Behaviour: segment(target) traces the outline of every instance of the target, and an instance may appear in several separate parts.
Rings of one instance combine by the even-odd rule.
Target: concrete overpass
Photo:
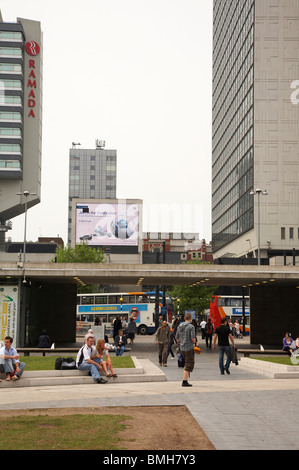
[[[118,285],[127,284],[136,285],[136,290],[141,289],[143,284],[152,285],[189,285],[224,286],[249,286],[250,297],[251,339],[252,344],[281,345],[285,331],[290,331],[294,337],[299,336],[299,267],[291,266],[206,265],[176,265],[156,264],[150,265],[84,264],[26,263],[25,269],[18,267],[16,263],[0,263],[0,285],[14,285],[18,287],[19,297],[19,345],[26,343],[35,344],[42,329],[47,329],[56,342],[75,342],[75,327],[76,295],[77,285],[82,282],[88,284],[113,284]]]
[[[255,286],[259,285],[288,286],[299,287],[299,267],[293,266],[262,266],[202,264],[198,265],[184,264],[179,265],[153,264],[135,264],[131,265],[123,264],[74,264],[68,263],[64,264],[46,263],[26,263],[25,269],[17,267],[16,263],[0,263],[0,282],[5,282],[9,279],[23,279],[25,274],[27,280],[53,282],[67,284],[76,284],[81,281],[87,284],[132,284],[141,286],[142,284],[161,285],[184,285],[201,284],[213,286]]]

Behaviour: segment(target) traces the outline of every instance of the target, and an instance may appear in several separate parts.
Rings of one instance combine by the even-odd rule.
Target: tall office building
[[[77,144],[73,144],[74,148],[70,149],[69,158],[69,199],[68,222],[68,243],[70,244],[75,241],[72,239],[72,202],[74,198],[79,199],[116,199],[117,151],[104,148],[105,144],[103,141],[96,141],[96,149],[85,149],[77,148]]]
[[[42,34],[39,22],[18,18],[15,23],[4,22],[0,11],[0,246],[4,241],[6,232],[11,226],[10,219],[24,212],[26,199],[28,208],[40,202],[41,175],[42,129]],[[24,196],[24,192],[30,192],[29,196]]]
[[[214,0],[213,25],[213,95],[212,180],[212,233],[214,258],[227,255],[239,257],[256,256],[260,252],[262,258],[289,253],[299,246],[299,104],[296,98],[299,94],[299,0]]]

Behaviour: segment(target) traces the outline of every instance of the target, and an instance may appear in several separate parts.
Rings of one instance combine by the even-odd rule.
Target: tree
[[[175,299],[180,299],[180,303],[179,306],[181,315],[186,310],[194,310],[198,313],[201,313],[208,309],[210,305],[210,300],[215,291],[218,286],[212,286],[208,287],[203,285],[196,284],[191,286],[177,285],[173,287],[170,291],[171,296]],[[187,264],[209,264],[198,260],[193,260],[186,263]]]
[[[64,247],[59,247],[56,251],[56,259],[51,260],[52,262],[63,263],[104,263],[105,261],[104,251],[99,248],[95,248],[91,247],[84,242],[83,242],[73,248],[69,244]]]

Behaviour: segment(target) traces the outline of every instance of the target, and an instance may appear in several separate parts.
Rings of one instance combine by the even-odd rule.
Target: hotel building
[[[18,18],[15,23],[4,22],[0,11],[0,246],[4,246],[5,234],[12,226],[10,219],[23,213],[25,209],[25,199],[29,208],[40,202],[41,178],[42,128],[42,36],[40,22]],[[24,196],[24,192],[29,192],[30,196]]]

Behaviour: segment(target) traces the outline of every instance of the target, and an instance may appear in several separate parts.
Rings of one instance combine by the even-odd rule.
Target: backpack
[[[72,357],[65,358],[59,357],[58,357],[55,362],[55,370],[68,370],[77,369],[75,359]]]
[[[179,351],[177,355],[178,359],[178,367],[184,367],[185,363],[185,361],[181,352]]]

